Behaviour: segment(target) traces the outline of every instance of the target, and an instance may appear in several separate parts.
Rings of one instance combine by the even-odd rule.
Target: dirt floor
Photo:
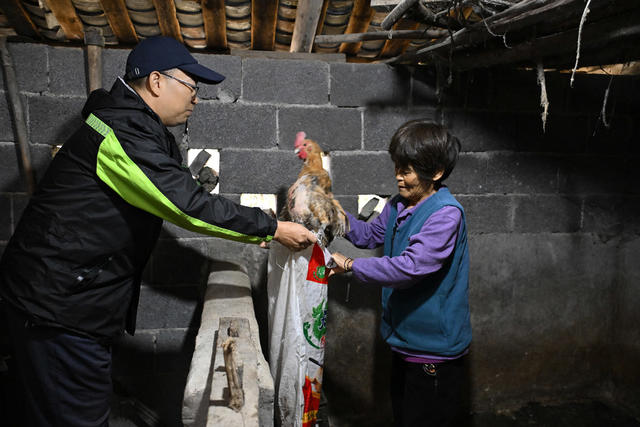
[[[620,410],[614,409],[600,402],[590,401],[591,402],[569,403],[557,405],[543,405],[536,403],[531,403],[516,411],[505,413],[489,413],[473,414],[468,424],[460,427],[528,427],[532,426],[547,427],[640,427],[640,421]],[[351,423],[346,424],[340,423],[326,416],[321,405],[319,423],[317,427],[360,427],[359,425]],[[391,426],[390,422],[375,423],[376,427]],[[366,427],[373,427],[370,423]]]
[[[579,427],[640,427],[640,421],[621,411],[610,407],[600,402],[584,402],[580,403],[570,403],[554,406],[531,403],[517,411],[507,414],[475,414],[472,418],[472,427],[519,427],[530,426],[553,427]]]

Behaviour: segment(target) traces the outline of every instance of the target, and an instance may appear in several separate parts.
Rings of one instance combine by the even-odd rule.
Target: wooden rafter
[[[177,18],[175,3],[173,0],[152,0],[157,13],[159,26],[163,35],[166,36],[172,37],[181,42],[184,42],[180,30],[180,25]]]
[[[446,30],[440,29],[428,29],[426,30],[404,30],[380,31],[357,33],[347,34],[321,35],[316,35],[315,39],[315,43],[323,43],[327,44],[336,43],[353,43],[365,41],[392,39],[415,40],[422,40],[442,37],[448,34]]]
[[[84,34],[82,22],[78,16],[71,0],[48,0],[47,3],[53,14],[64,32],[67,39],[74,40],[81,40],[84,38]]]
[[[37,28],[24,8],[19,0],[0,0],[0,8],[3,12],[11,26],[20,35],[36,38],[40,38],[41,36]]]
[[[300,0],[297,7],[295,25],[290,48],[290,52],[311,52],[313,45],[313,41],[321,14],[323,9],[323,0]]]
[[[267,0],[253,0],[251,8],[251,49],[256,50],[273,50],[275,43],[275,34],[277,19],[278,2]]]
[[[351,16],[348,24],[345,33],[360,33],[366,31],[369,25],[374,12],[374,11],[370,6],[370,0],[355,0]],[[357,43],[342,43],[339,49],[339,52],[351,55],[355,55],[360,50],[361,42]]]
[[[316,31],[316,36],[320,34],[322,34],[323,29],[330,0],[324,0],[323,5],[317,26]]]
[[[389,30],[401,19],[405,12],[416,4],[419,0],[404,0],[395,6],[395,7],[385,18],[381,24],[381,28],[384,30]]]
[[[126,5],[124,0],[100,0],[101,4],[113,33],[120,42],[126,44],[134,44],[138,42],[138,38],[128,13]]]
[[[206,38],[206,43],[209,48],[222,50],[227,48],[226,25],[225,5],[223,0],[201,0],[201,4]]]
[[[410,40],[394,38],[392,35],[391,39],[386,41],[380,53],[380,57],[390,57],[398,55],[404,52],[409,44]],[[419,23],[414,21],[401,19],[394,26],[393,31],[399,30],[397,31],[415,30],[419,27]]]

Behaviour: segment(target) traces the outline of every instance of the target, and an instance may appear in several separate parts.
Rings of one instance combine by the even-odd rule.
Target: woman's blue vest
[[[427,219],[435,212],[445,206],[454,206],[460,210],[462,218],[454,250],[440,270],[427,276],[420,282],[406,289],[395,289],[388,287],[382,288],[382,308],[381,333],[386,342],[392,346],[446,356],[456,355],[464,351],[471,343],[471,329],[468,299],[468,275],[469,259],[465,215],[462,207],[446,187],[442,187],[417,208],[412,215],[396,227],[398,195],[391,202],[391,211],[385,235],[384,254],[391,257],[400,255],[408,245],[409,237],[419,232]]]

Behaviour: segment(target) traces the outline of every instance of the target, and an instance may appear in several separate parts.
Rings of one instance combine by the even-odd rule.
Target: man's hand
[[[303,226],[296,223],[285,221],[278,221],[278,225],[274,237],[275,240],[294,251],[298,251],[306,248],[316,242],[316,237],[313,233]]]

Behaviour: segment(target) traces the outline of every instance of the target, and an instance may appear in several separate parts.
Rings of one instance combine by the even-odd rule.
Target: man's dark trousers
[[[5,326],[8,331],[12,355],[10,367],[22,388],[21,393],[25,408],[25,425],[37,427],[51,426],[78,427],[89,427],[108,426],[109,412],[109,399],[112,391],[111,376],[111,348],[90,337],[72,333],[63,329],[35,325],[21,312],[9,307],[5,302],[3,309],[6,320]]]

